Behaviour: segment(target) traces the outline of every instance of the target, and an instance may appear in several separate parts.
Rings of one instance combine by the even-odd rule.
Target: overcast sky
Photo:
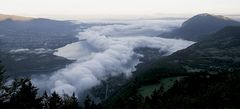
[[[218,14],[240,14],[240,0],[0,0],[0,13],[7,14],[12,14],[30,16],[40,17],[71,18],[106,18],[127,17],[157,17],[166,15],[187,14],[209,13]]]

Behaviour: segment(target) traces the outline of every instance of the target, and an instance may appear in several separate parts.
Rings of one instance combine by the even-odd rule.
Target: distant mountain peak
[[[211,16],[211,14],[207,13],[204,13],[196,15],[197,16]]]
[[[233,20],[230,18],[226,17],[222,15],[215,15],[207,13],[202,13],[204,14],[200,14],[197,16],[208,17],[213,17],[225,20]]]
[[[217,15],[206,13],[201,13],[203,14],[199,14],[192,17],[210,17],[223,18],[228,18],[221,15]],[[230,19],[229,17],[228,19]]]
[[[28,17],[18,16],[14,15],[10,15],[0,14],[0,21],[7,20],[20,21],[26,21],[34,19],[35,18]]]
[[[192,17],[183,23],[181,27],[174,30],[168,33],[167,33],[160,35],[160,36],[172,38],[180,38],[193,41],[199,41],[205,39],[208,35],[209,34],[214,33],[219,30],[227,26],[239,26],[240,24],[240,23],[227,17],[226,17],[219,15],[214,15],[206,13],[202,13],[204,14],[199,14]]]
[[[182,25],[183,27],[186,26],[194,24],[202,25],[208,23],[213,23],[217,22],[215,23],[227,22],[231,21],[232,22],[238,22],[236,21],[235,21],[227,17],[220,15],[216,15],[205,13],[201,14],[199,14],[192,17],[188,20],[183,23]]]

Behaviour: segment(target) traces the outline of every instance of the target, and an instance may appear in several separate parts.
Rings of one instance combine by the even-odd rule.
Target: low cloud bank
[[[9,53],[15,54],[16,53],[22,53],[35,54],[41,54],[48,53],[52,53],[55,51],[51,49],[40,48],[34,49],[22,48],[20,49],[14,49],[9,51]]]
[[[33,82],[42,89],[48,89],[51,91],[56,91],[61,94],[63,93],[70,94],[73,92],[80,94],[85,91],[97,85],[99,85],[102,80],[105,80],[110,77],[118,75],[123,73],[127,77],[131,76],[131,72],[136,71],[135,66],[140,63],[138,58],[142,55],[134,52],[134,48],[143,47],[155,48],[163,50],[170,54],[176,51],[187,47],[193,43],[193,42],[177,39],[168,39],[157,37],[151,37],[151,35],[140,35],[143,31],[149,34],[153,31],[160,32],[165,31],[170,27],[163,24],[162,27],[150,24],[157,24],[150,22],[148,25],[145,21],[144,23],[131,23],[122,25],[120,24],[112,25],[96,26],[86,29],[77,36],[80,41],[75,43],[70,44],[62,48],[59,48],[58,51],[53,54],[64,57],[70,59],[77,61],[58,71],[54,72],[51,76],[43,75],[39,77],[34,77]]]

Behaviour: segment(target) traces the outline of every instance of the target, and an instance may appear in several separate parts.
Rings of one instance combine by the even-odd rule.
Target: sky
[[[182,14],[186,15],[202,13],[223,14],[240,14],[240,0],[0,0],[0,13],[5,14],[23,15],[25,16],[40,17],[63,18],[81,19],[96,18],[108,18],[141,17],[155,17],[171,15],[177,15]]]

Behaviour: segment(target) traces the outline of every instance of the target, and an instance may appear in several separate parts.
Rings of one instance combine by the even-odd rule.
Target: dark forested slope
[[[121,88],[116,94],[111,96],[105,103],[106,107],[112,109],[129,109],[133,108],[140,109],[157,109],[161,108],[166,109],[207,109],[219,109],[228,108],[232,109],[239,108],[239,104],[237,102],[240,98],[240,90],[239,86],[240,76],[240,66],[239,62],[240,56],[240,26],[230,27],[226,27],[216,33],[209,35],[207,39],[200,41],[185,49],[177,52],[169,56],[163,57],[152,62],[146,63],[144,68],[140,68],[135,72],[135,77]],[[151,96],[146,96],[146,91],[149,94]],[[154,87],[155,91],[151,92]]]

